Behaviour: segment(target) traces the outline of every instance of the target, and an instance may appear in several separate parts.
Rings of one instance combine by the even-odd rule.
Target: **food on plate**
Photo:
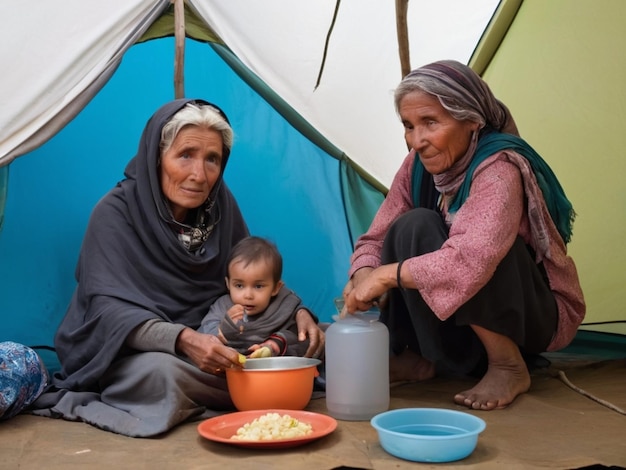
[[[312,433],[313,430],[311,425],[294,418],[287,414],[282,415],[275,412],[270,412],[256,418],[252,421],[241,426],[234,435],[230,438],[234,440],[259,441],[290,439],[304,437]]]

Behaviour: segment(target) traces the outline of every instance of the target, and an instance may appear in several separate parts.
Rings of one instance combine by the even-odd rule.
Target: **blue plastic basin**
[[[478,436],[486,427],[486,423],[481,419],[471,414],[454,410],[431,408],[406,408],[388,411],[378,414],[371,419],[371,424],[377,431],[380,443],[384,450],[390,454],[403,459],[418,462],[449,462],[462,459],[470,455],[474,450],[477,444]]]

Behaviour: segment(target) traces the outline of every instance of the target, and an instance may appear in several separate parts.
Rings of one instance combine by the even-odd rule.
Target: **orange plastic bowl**
[[[246,360],[243,370],[227,369],[226,374],[228,389],[232,400],[236,408],[240,411],[271,409],[282,409],[303,410],[308,404],[312,395],[315,377],[319,375],[317,367],[322,362],[317,359],[299,357],[282,356]]]

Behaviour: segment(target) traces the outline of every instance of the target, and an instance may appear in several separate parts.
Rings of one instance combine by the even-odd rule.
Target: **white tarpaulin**
[[[0,86],[0,166],[42,144],[78,113],[110,76],[123,54],[169,3],[167,0],[109,0],[97,3],[78,0],[51,2],[44,0],[25,1],[4,4],[5,25],[0,29],[0,61],[5,67]]]
[[[393,109],[392,91],[401,78],[394,3],[388,0],[344,1],[340,3],[319,88],[315,88],[322,62],[326,38],[332,22],[336,2],[332,0],[305,2],[288,0],[228,1],[192,0],[188,2],[242,61],[328,139],[382,184],[388,187],[399,162],[406,154],[401,127]],[[109,0],[105,2],[26,0],[5,5],[5,23],[0,32],[0,60],[5,66],[0,93],[0,166],[41,143],[78,112],[89,98],[84,93],[108,78],[107,67],[117,62],[123,53],[170,2],[163,0]],[[413,68],[433,60],[451,58],[467,62],[498,4],[498,0],[413,0],[409,3],[408,16],[411,63]],[[46,131],[45,126],[55,119],[60,120]]]

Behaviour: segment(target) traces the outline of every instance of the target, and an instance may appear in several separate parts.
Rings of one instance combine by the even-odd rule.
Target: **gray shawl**
[[[53,388],[98,392],[98,380],[113,361],[132,353],[124,344],[127,336],[134,328],[150,318],[184,325],[196,329],[214,301],[226,292],[224,283],[227,257],[232,246],[248,234],[247,226],[231,193],[221,179],[217,182],[211,195],[220,214],[220,220],[213,232],[200,249],[190,252],[181,245],[172,226],[173,220],[162,195],[157,170],[161,130],[165,123],[190,100],[180,99],[160,107],[148,122],[141,137],[137,153],[127,166],[124,179],[98,202],[90,217],[75,273],[78,284],[66,314],[55,336],[55,346],[62,368],[53,379]],[[222,174],[230,153],[225,150]],[[209,104],[200,100],[194,100],[201,104]]]

